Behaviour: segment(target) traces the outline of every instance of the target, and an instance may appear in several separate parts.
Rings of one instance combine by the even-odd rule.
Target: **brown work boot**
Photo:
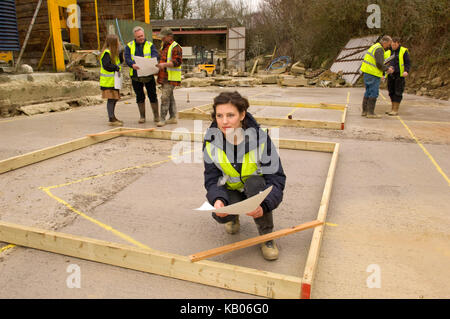
[[[146,119],[145,121],[145,102],[140,102],[142,103],[137,103],[140,115],[140,118],[138,122],[140,124],[145,123]]]
[[[160,119],[161,120],[157,123],[155,124],[159,127],[161,127],[166,125],[166,122],[165,121]]]
[[[151,106],[153,114],[153,121],[156,123],[160,122],[159,109],[158,104],[156,101],[155,103],[151,103]]]
[[[399,107],[400,103],[396,102],[393,102],[392,105],[392,111],[387,113],[389,116],[397,116],[398,114]]]
[[[273,240],[271,240],[261,244],[261,249],[264,259],[271,261],[278,259],[279,251],[277,247],[277,246]]]
[[[113,118],[109,120],[109,125],[112,126],[123,126],[123,122],[117,119],[117,118]]]
[[[386,111],[385,114],[388,114],[392,112],[394,108],[394,102],[391,102],[391,110],[390,111]]]
[[[231,234],[235,234],[239,232],[240,228],[239,215],[237,215],[234,221],[232,221],[225,223],[225,229],[227,233]]]
[[[178,122],[177,123],[177,118],[175,117],[171,118],[169,118],[166,122],[166,124],[177,124]]]

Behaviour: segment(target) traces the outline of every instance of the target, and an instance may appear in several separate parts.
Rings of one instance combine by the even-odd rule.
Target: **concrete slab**
[[[312,298],[449,298],[450,286],[445,280],[450,274],[450,234],[448,229],[450,208],[449,185],[400,120],[404,122],[428,151],[445,174],[450,176],[448,161],[450,140],[447,127],[450,103],[406,94],[400,109],[400,118],[383,116],[379,121],[360,117],[363,88],[282,88],[275,86],[262,86],[237,90],[249,98],[297,102],[349,104],[346,127],[344,131],[296,128],[279,128],[280,137],[340,142],[341,148],[328,215],[330,224],[326,227],[312,293]],[[230,242],[230,237],[209,217],[193,217],[183,207],[197,207],[203,193],[201,164],[176,165],[168,161],[163,165],[129,171],[56,189],[54,193],[95,218],[108,223],[148,245],[187,254]],[[156,160],[167,159],[171,143],[120,138],[2,175],[0,182],[0,219],[30,225],[39,225],[61,231],[121,242],[120,238],[78,216],[40,190],[38,186],[48,186]],[[1,297],[122,298],[247,298],[251,296],[117,268],[27,249],[14,248],[0,254]],[[105,104],[56,113],[0,120],[0,160],[108,129]],[[283,149],[281,153],[288,175],[285,198],[276,215],[276,227],[290,226],[298,217],[311,218],[316,213],[330,155],[302,151],[300,159]],[[276,263],[264,262],[255,247],[215,258],[220,261],[301,276],[310,236],[306,231],[280,240],[281,256]],[[175,95],[179,110],[210,103],[224,88],[177,88]],[[138,127],[138,110],[133,100],[122,100],[117,107],[117,115],[127,126],[147,128],[155,125],[150,121]],[[68,289],[65,283],[67,266],[73,262],[81,266],[83,289]],[[369,265],[378,265],[381,272],[381,288],[368,288],[367,280],[371,273],[367,271]],[[256,234],[254,224],[246,221],[242,226],[242,238]],[[163,127],[168,130],[183,127],[190,130],[194,128],[194,121],[182,120],[178,124]],[[375,110],[381,114],[390,107],[381,97]],[[179,201],[169,202],[165,194],[179,194]],[[210,122],[199,123],[204,130]]]

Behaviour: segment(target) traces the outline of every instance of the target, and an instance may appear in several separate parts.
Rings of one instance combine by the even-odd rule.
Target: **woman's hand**
[[[216,208],[216,209],[224,207],[226,205],[220,200],[216,200],[214,204],[214,208]],[[217,216],[222,218],[228,216],[228,214],[224,213],[215,213]]]
[[[246,215],[250,216],[256,219],[257,218],[259,218],[263,216],[263,210],[261,206],[258,206],[258,208],[252,212],[247,213]]]

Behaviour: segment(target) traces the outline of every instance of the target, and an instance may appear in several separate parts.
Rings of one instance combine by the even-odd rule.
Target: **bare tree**
[[[175,19],[183,19],[189,17],[190,14],[192,9],[191,6],[191,0],[171,0],[172,18]]]
[[[167,15],[168,7],[168,1],[166,0],[153,0],[151,1],[150,2],[150,11],[151,19],[165,19]]]

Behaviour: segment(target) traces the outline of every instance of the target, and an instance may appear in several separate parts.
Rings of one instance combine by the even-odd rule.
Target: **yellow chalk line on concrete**
[[[413,123],[417,123],[421,124],[419,123],[430,124],[436,124],[440,125],[441,124],[446,125],[450,125],[450,122],[446,121],[434,121],[418,120],[405,120],[408,122]]]
[[[337,224],[326,222],[325,225],[333,227],[337,227],[339,225]]]
[[[425,147],[418,139],[412,131],[403,120],[400,116],[396,116],[396,117],[402,124],[408,132],[412,138],[419,146],[422,150],[424,152],[435,167],[437,171],[441,174],[448,184],[449,187],[450,185],[450,180],[449,178],[438,164],[431,154],[429,152]],[[380,94],[387,103],[387,99],[380,93]]]
[[[438,124],[450,124],[450,121],[435,121],[417,120],[407,120],[407,122],[420,123]],[[381,92],[380,91],[380,96],[383,98],[386,103],[386,104],[390,105],[389,104],[387,100]]]
[[[94,179],[111,175],[118,173],[136,169],[140,168],[149,167],[171,161],[172,159],[173,158],[169,158],[169,159],[151,163],[136,166],[124,168],[113,171],[108,172],[80,179],[62,184],[51,186],[45,187],[41,187],[44,188],[53,189],[71,185],[82,182]]]
[[[78,210],[71,205],[67,202],[52,193],[51,193],[50,189],[45,187],[39,188],[44,191],[47,195],[55,200],[65,206],[73,212],[93,223],[121,238],[141,248],[152,249],[129,236],[117,230],[112,227],[97,220],[93,218]]]
[[[71,205],[67,202],[52,193],[51,190],[57,188],[71,185],[85,181],[107,176],[126,171],[140,168],[149,167],[171,161],[173,159],[169,159],[156,162],[125,168],[89,177],[66,183],[47,187],[38,187],[43,191],[50,197],[66,207],[73,212],[106,230],[111,232],[115,235],[141,248],[150,249],[151,248],[129,236],[115,229],[109,225],[103,223],[97,220],[78,210]]]
[[[9,244],[1,248],[0,249],[0,254],[6,251],[7,250],[12,248],[16,246],[17,245],[11,244]]]
[[[402,119],[400,116],[396,116],[403,125],[410,135],[419,146],[422,150],[427,156],[433,164],[439,173],[441,174],[448,184],[449,187],[450,185],[450,180],[448,177],[433,157],[424,146],[418,139],[411,130]]]
[[[346,106],[348,107],[350,99],[350,91],[346,92],[348,93],[347,96],[347,101]]]
[[[149,167],[168,162],[174,159],[175,157],[169,155],[169,159],[146,164],[130,167],[125,168],[108,172],[66,183],[52,186],[44,187],[38,187],[43,191],[50,197],[66,207],[73,212],[106,230],[111,232],[115,235],[141,248],[150,249],[151,251],[151,248],[129,236],[98,220],[78,210],[61,198],[53,194],[50,190],[57,188],[71,185],[85,181],[107,176],[130,170],[147,167]],[[188,151],[181,154],[185,154],[194,151]]]

